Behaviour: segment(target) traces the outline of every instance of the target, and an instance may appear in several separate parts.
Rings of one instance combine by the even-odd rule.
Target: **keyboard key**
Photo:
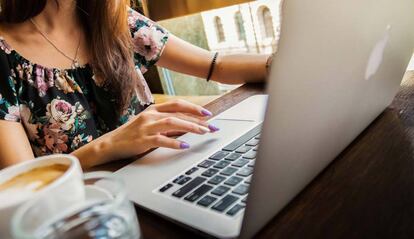
[[[166,191],[172,187],[173,187],[173,184],[169,183],[158,190],[161,192],[165,192]]]
[[[253,149],[253,151],[258,151],[259,146],[255,146]]]
[[[174,178],[173,183],[177,183],[186,176],[182,175],[181,175],[179,176],[175,179]]]
[[[249,178],[245,180],[245,183],[250,184],[251,182],[251,178],[253,177],[249,177]]]
[[[251,159],[255,159],[256,157],[257,152],[252,150],[253,151],[250,151],[242,156],[244,157],[242,158]]]
[[[213,161],[208,160],[204,160],[204,161],[197,165],[200,167],[204,168],[208,168],[216,163]]]
[[[186,175],[190,175],[198,170],[198,168],[196,167],[194,167],[190,169],[186,172],[185,173]]]
[[[252,149],[252,147],[250,146],[242,146],[235,151],[238,153],[242,153],[242,154],[246,153]]]
[[[245,203],[246,205],[247,199],[247,195],[242,201],[242,203]]]
[[[248,146],[257,146],[259,144],[259,140],[254,138],[255,139],[252,139],[245,144]]]
[[[242,196],[247,194],[248,192],[249,186],[245,184],[240,184],[242,185],[237,186],[232,192],[239,195],[243,195]]]
[[[202,177],[196,177],[188,183],[173,193],[172,195],[176,197],[180,198],[182,197],[195,188],[204,182],[206,179]]]
[[[245,207],[244,205],[237,204],[231,208],[226,214],[232,216],[236,215],[239,211]]]
[[[235,196],[231,195],[226,195],[226,196],[217,202],[217,203],[211,208],[220,212],[223,212],[225,210],[238,200],[239,198]]]
[[[251,167],[246,167],[238,171],[236,175],[245,177],[250,176],[253,172],[253,168]]]
[[[213,176],[214,175],[220,171],[216,169],[209,169],[202,173],[202,176],[209,177]]]
[[[178,185],[182,185],[186,183],[191,180],[191,177],[187,177],[183,175],[181,175],[178,177],[174,180],[173,179],[173,183],[180,184]]]
[[[230,186],[234,186],[241,182],[243,179],[239,177],[234,176],[228,179],[228,180],[223,183]]]
[[[249,163],[249,160],[245,159],[239,159],[233,163],[232,166],[238,167],[242,167],[248,163]]]
[[[181,179],[177,182],[177,184],[182,185],[183,185],[192,179],[191,177],[185,177]]]
[[[220,172],[220,173],[224,175],[229,176],[236,172],[238,169],[233,167],[228,167],[224,169]]]
[[[188,201],[193,202],[199,199],[200,198],[214,187],[204,184],[195,190],[187,196],[184,199]]]
[[[221,196],[223,195],[231,189],[228,187],[222,186],[218,186],[220,187],[215,188],[211,193],[217,196]]]
[[[223,150],[228,151],[233,151],[243,145],[248,141],[258,134],[261,130],[262,125],[260,124],[242,136],[235,140],[231,143],[223,148]]]
[[[225,159],[231,161],[232,161],[236,160],[242,156],[241,154],[237,153],[232,153],[225,158]]]
[[[206,196],[196,203],[202,206],[207,207],[213,203],[213,202],[217,200],[217,198],[207,195],[208,196]]]
[[[211,159],[216,160],[220,160],[226,157],[229,153],[230,152],[220,151],[218,152],[217,152],[213,155],[210,157],[208,158]]]
[[[220,161],[218,162],[213,166],[216,168],[222,169],[229,165],[231,163],[227,161]]]
[[[251,160],[249,164],[246,166],[250,167],[254,167],[255,163],[256,160]]]
[[[208,181],[208,183],[216,185],[219,184],[227,178],[222,176],[217,175],[213,177],[213,178]]]

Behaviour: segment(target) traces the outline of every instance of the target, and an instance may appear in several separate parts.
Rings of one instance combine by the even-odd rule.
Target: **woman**
[[[151,95],[142,74],[153,64],[176,71],[228,84],[259,81],[266,77],[266,63],[269,57],[264,55],[239,55],[223,56],[198,48],[177,38],[153,22],[127,7],[127,0],[1,0],[0,26],[0,163],[5,166],[46,154],[61,153],[70,153],[78,157],[84,168],[115,160],[135,156],[155,147],[166,147],[176,149],[188,149],[191,142],[182,142],[168,136],[187,132],[203,134],[219,130],[205,122],[211,113],[202,107],[183,101],[176,101],[152,106]]]

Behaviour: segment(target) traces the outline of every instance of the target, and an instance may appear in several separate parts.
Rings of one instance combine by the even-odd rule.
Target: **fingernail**
[[[210,124],[208,127],[209,128],[211,132],[215,132],[221,130],[219,128],[215,126]]]
[[[185,142],[181,142],[180,147],[182,149],[186,149],[190,148],[190,145],[189,144]]]
[[[213,114],[209,111],[205,109],[204,109],[201,111],[202,115],[207,116],[212,116]]]
[[[203,133],[207,133],[211,131],[211,129],[203,126],[198,127],[200,128],[200,129]]]

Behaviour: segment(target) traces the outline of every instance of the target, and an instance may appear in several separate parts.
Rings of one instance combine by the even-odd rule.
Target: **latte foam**
[[[0,184],[0,202],[1,206],[5,206],[8,204],[12,204],[16,202],[32,196],[38,191],[55,181],[65,173],[69,167],[68,165],[58,164],[51,165],[35,168],[28,171],[20,174]]]

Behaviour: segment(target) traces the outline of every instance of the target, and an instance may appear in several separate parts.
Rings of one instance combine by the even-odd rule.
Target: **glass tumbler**
[[[127,198],[125,186],[121,180],[116,178],[112,177],[110,173],[100,172],[86,173],[84,179],[86,200],[67,208],[63,208],[58,212],[48,209],[47,200],[38,199],[30,201],[19,208],[13,217],[11,224],[12,233],[15,239],[87,239],[91,238],[96,239],[132,239],[141,238],[137,217],[133,205]]]

